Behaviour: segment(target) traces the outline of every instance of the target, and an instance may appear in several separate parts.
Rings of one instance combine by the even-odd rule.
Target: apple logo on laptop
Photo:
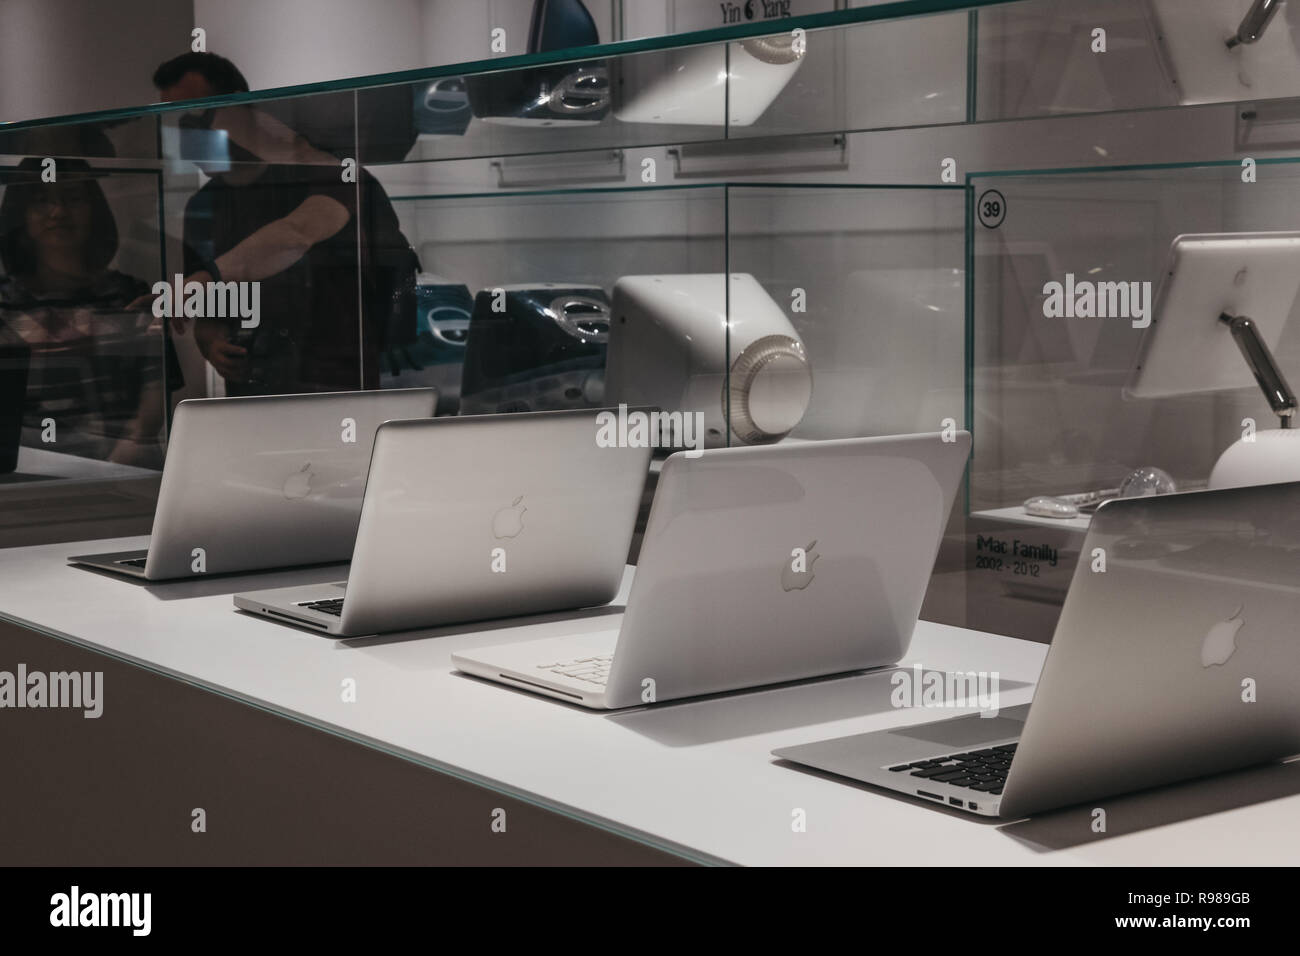
[[[515,538],[523,529],[523,515],[527,508],[521,505],[523,498],[522,494],[514,500],[510,506],[501,509],[493,516],[492,529],[495,539]]]
[[[816,538],[802,549],[803,554],[792,553],[791,557],[783,563],[782,586],[784,591],[801,590],[807,588],[815,576],[813,564],[821,556],[814,551],[817,542]]]
[[[1236,649],[1236,635],[1245,622],[1241,615],[1245,605],[1241,605],[1228,619],[1217,623],[1208,631],[1204,639],[1201,651],[1202,666],[1207,668],[1213,665],[1222,665],[1232,656]]]
[[[288,477],[283,484],[283,495],[288,500],[299,500],[309,496],[311,489],[311,482],[314,475],[311,470],[311,463],[307,462],[299,470]]]

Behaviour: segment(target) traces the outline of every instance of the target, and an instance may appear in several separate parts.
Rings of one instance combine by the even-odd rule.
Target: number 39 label
[[[981,224],[990,229],[999,227],[1005,218],[1006,212],[1006,202],[1001,193],[996,190],[991,189],[986,191],[978,198],[977,213]]]

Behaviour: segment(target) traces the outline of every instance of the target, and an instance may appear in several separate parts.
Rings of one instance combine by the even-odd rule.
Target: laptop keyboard
[[[147,558],[137,558],[133,559],[123,559],[115,562],[120,565],[138,568],[142,569],[146,566]]]
[[[1007,774],[1017,746],[1015,743],[975,751],[965,752],[889,767],[890,772],[901,773],[909,771],[912,776],[994,795],[1002,794]]]
[[[298,603],[298,606],[330,615],[341,617],[342,610],[344,599],[342,598],[324,600]]]
[[[593,655],[569,661],[539,664],[536,668],[561,676],[581,680],[602,686],[607,683],[613,655]]]

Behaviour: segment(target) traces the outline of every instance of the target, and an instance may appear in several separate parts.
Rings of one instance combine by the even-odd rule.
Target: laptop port
[[[967,805],[969,809],[974,810],[978,810],[978,806],[976,802],[970,800]]]
[[[949,803],[957,807],[961,807],[963,805],[963,801],[959,798],[953,797],[949,797]]]
[[[919,795],[943,802],[944,798],[940,795],[921,790],[917,790],[918,795]]]
[[[328,628],[324,625],[312,620],[286,614],[267,608],[262,608],[262,613],[274,618],[280,619],[301,627],[308,627],[327,632]]]

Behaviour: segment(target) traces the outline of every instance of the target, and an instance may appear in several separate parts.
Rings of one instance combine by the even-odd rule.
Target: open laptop
[[[609,603],[617,593],[623,575],[651,453],[650,447],[602,447],[598,439],[600,409],[585,409],[388,422],[378,430],[347,582],[236,594],[233,603],[244,610],[340,638]]]
[[[1300,648],[1294,624],[1300,593],[1300,483],[1111,501],[1095,514],[1031,705],[1003,709],[997,717],[966,716],[779,749],[775,757],[980,815],[1011,818],[1300,754]]]
[[[693,460],[678,452],[664,462],[621,628],[587,635],[474,649],[453,654],[453,663],[464,672],[592,708],[612,709],[894,664],[907,650],[970,447],[970,435],[955,431],[948,442],[939,434],[800,442],[709,450]]]
[[[148,550],[71,556],[70,563],[151,581],[345,561],[352,551],[375,431],[387,419],[432,416],[437,398],[434,388],[403,389],[186,400],[176,407]]]

